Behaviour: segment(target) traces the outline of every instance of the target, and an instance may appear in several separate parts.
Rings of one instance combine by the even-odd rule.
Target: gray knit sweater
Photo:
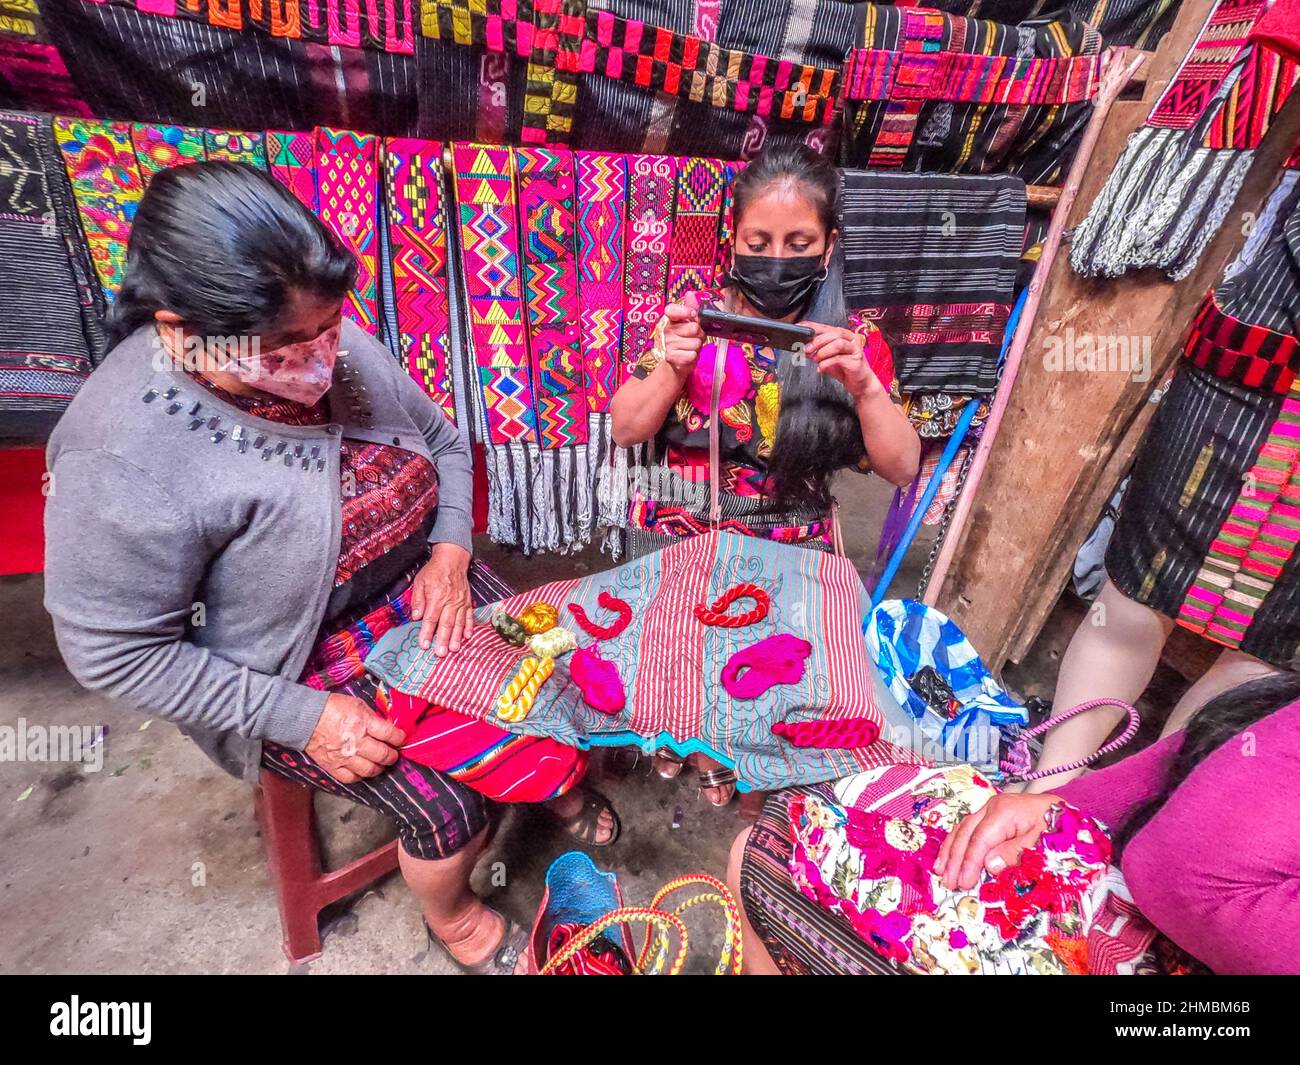
[[[157,366],[153,326],[142,328],[109,353],[70,405],[51,437],[47,455],[51,478],[47,503],[45,598],[63,658],[77,680],[146,713],[174,721],[225,769],[254,780],[264,738],[294,748],[305,747],[323,709],[327,694],[297,683],[324,615],[340,547],[340,440],[345,437],[404,447],[436,463],[441,496],[431,540],[471,547],[471,460],[468,444],[383,346],[351,322],[344,321],[333,385],[326,398],[330,424],[302,428],[263,420],[219,399],[183,372]]]

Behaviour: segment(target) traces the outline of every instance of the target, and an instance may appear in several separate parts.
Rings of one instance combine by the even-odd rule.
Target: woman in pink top
[[[1046,794],[1001,793],[963,821],[944,841],[933,869],[948,888],[972,889],[984,871],[995,876],[1039,841],[1050,806],[1063,800],[1109,826],[1126,886],[1141,916],[1178,949],[1218,974],[1276,974],[1300,972],[1300,847],[1297,843],[1295,784],[1300,778],[1300,674],[1288,673],[1239,686],[1204,705],[1185,729],[1114,765],[1082,776]],[[781,795],[773,797],[759,822],[736,842],[730,880],[743,903],[751,933],[745,941],[748,972],[883,972],[868,944],[851,935],[842,919],[804,898],[796,887],[778,886],[773,873],[781,867],[781,838],[789,847],[789,828],[775,809]]]

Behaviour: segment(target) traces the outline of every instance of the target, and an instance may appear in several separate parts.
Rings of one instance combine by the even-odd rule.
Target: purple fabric
[[[1299,700],[1271,714],[1206,757],[1127,846],[1120,863],[1134,901],[1146,918],[1178,945],[1219,974],[1279,974],[1296,972],[1295,947],[1300,941],[1300,855],[1295,832],[1295,782],[1300,779],[1300,704]],[[1115,765],[1068,783],[1056,794],[1114,828],[1133,807],[1159,792],[1164,773],[1182,741],[1179,733]]]

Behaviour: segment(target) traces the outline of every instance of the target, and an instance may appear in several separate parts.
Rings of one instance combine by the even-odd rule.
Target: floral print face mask
[[[334,366],[337,358],[341,324],[336,324],[312,340],[283,346],[232,360],[227,368],[233,376],[259,390],[286,399],[312,406],[321,399],[331,386]]]

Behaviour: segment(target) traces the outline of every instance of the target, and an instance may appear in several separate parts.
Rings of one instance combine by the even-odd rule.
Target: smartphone
[[[709,303],[699,309],[699,324],[707,336],[771,347],[782,350],[793,351],[801,350],[816,334],[811,328],[781,321],[735,314],[719,309]]]

